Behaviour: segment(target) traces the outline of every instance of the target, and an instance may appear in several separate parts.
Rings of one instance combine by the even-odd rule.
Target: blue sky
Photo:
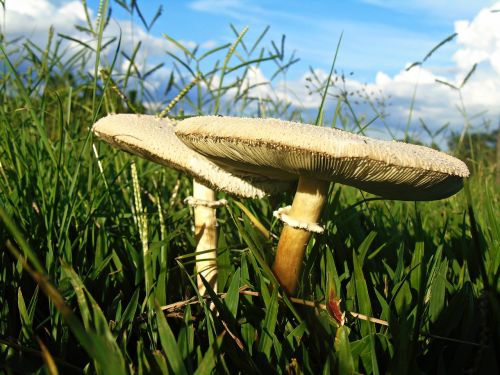
[[[344,33],[336,69],[347,74],[346,88],[351,91],[363,89],[377,93],[388,103],[388,117],[383,125],[391,129],[393,136],[397,137],[408,123],[415,129],[421,129],[420,122],[424,122],[433,130],[448,122],[452,130],[460,132],[467,126],[479,130],[496,127],[500,117],[500,12],[491,12],[500,9],[500,1],[470,0],[346,0],[342,1],[254,0],[137,0],[146,18],[150,19],[159,6],[163,5],[163,14],[151,30],[145,30],[136,13],[132,17],[112,0],[113,18],[108,31],[108,37],[123,32],[123,47],[129,50],[141,39],[143,58],[152,63],[161,61],[168,63],[152,77],[152,85],[165,81],[170,69],[165,51],[173,47],[161,36],[164,32],[190,46],[199,45],[204,49],[235,40],[235,36],[228,24],[233,24],[239,30],[248,25],[250,30],[245,38],[248,42],[255,39],[268,24],[271,28],[263,43],[269,47],[271,39],[279,43],[282,35],[286,35],[286,52],[293,52],[301,60],[288,71],[285,92],[284,81],[273,80],[273,95],[291,101],[293,107],[313,113],[319,104],[319,96],[309,95],[306,85],[310,65],[320,77],[327,75],[339,37]],[[73,35],[76,39],[82,37],[73,26],[83,23],[85,15],[80,0],[7,0],[3,29],[9,40],[21,34],[40,44],[45,43],[48,28],[53,25],[57,32]],[[422,66],[406,71],[407,64],[422,59],[430,49],[454,31],[459,36],[438,51]],[[458,92],[436,82],[442,80],[458,85],[476,63],[477,68],[472,78],[461,91],[463,103]],[[252,82],[266,82],[273,71],[265,66],[253,72]],[[95,19],[98,0],[87,0],[91,10],[91,18]],[[374,115],[367,106],[357,109],[368,118]],[[465,118],[457,108],[463,104],[467,113]],[[258,95],[271,95],[261,87]]]
[[[338,68],[354,73],[359,80],[368,82],[373,80],[377,71],[383,71],[390,75],[397,74],[407,63],[419,60],[436,44],[454,31],[454,21],[462,19],[471,19],[483,8],[496,2],[483,0],[451,1],[351,0],[338,1],[300,0],[277,1],[249,0],[171,0],[165,1],[153,0],[139,1],[140,7],[147,19],[152,17],[159,6],[163,6],[163,15],[150,31],[159,37],[163,32],[177,39],[193,41],[202,45],[208,42],[221,43],[234,40],[234,36],[229,27],[230,22],[240,31],[245,25],[250,27],[248,37],[257,36],[267,25],[271,26],[268,39],[280,42],[282,34],[286,35],[286,44],[290,52],[294,50],[301,61],[290,73],[292,78],[299,76],[310,66],[327,70],[330,66],[338,39],[343,31],[343,39],[338,64]],[[431,59],[433,65],[446,67],[452,48],[448,47],[440,51]],[[114,17],[121,19],[131,19],[119,6],[114,5]],[[96,10],[99,1],[93,0],[88,4]],[[140,22],[136,15],[133,21]]]

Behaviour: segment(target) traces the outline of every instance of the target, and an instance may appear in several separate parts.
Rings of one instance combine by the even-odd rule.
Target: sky
[[[275,96],[289,99],[295,107],[312,112],[319,104],[319,97],[310,94],[306,86],[310,67],[321,77],[326,77],[341,35],[342,39],[336,65],[337,74],[346,74],[345,86],[348,91],[362,90],[375,93],[386,103],[388,116],[384,121],[392,130],[392,136],[398,137],[409,122],[416,130],[423,121],[434,132],[447,122],[450,129],[459,132],[464,128],[465,118],[461,110],[465,110],[472,126],[477,130],[498,126],[500,119],[500,14],[500,2],[481,0],[416,0],[412,1],[386,0],[301,1],[295,0],[137,0],[146,19],[150,19],[162,5],[162,15],[150,30],[146,30],[136,13],[131,16],[111,0],[113,12],[108,35],[117,34],[121,28],[124,46],[131,46],[139,40],[143,43],[142,51],[152,63],[166,61],[165,52],[174,48],[161,34],[167,34],[189,46],[199,45],[201,50],[207,50],[215,46],[234,41],[235,36],[229,25],[234,25],[237,30],[249,27],[246,41],[255,40],[267,25],[271,26],[262,44],[269,47],[272,40],[280,46],[282,35],[286,35],[285,50],[288,58],[292,53],[301,60],[290,68],[286,77],[286,93],[283,81],[273,80]],[[81,2],[74,0],[6,0],[2,28],[9,39],[23,34],[40,43],[45,43],[47,29],[53,25],[58,33],[79,36],[73,25],[85,23],[85,16]],[[458,36],[437,51],[420,66],[405,70],[411,63],[422,60],[431,49],[448,36],[456,32]],[[272,76],[272,65],[254,71],[249,80],[262,83]],[[476,71],[460,92],[436,81],[446,81],[457,87],[476,63]],[[99,0],[87,0],[91,18],[95,19]],[[167,77],[169,66],[155,73],[156,81],[162,81]],[[358,111],[371,111],[367,106],[359,106]],[[261,85],[259,94],[266,95],[265,87]]]

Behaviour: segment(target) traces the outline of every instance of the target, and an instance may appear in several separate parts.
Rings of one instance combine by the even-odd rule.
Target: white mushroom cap
[[[174,131],[176,122],[170,119],[161,119],[155,116],[130,114],[117,114],[106,116],[95,123],[92,129],[97,136],[113,146],[157,163],[188,174],[207,186],[216,190],[223,191],[237,196],[251,198],[260,197],[290,189],[290,184],[277,181],[272,181],[268,178],[255,178],[255,176],[248,178],[238,177],[220,168],[203,156],[184,145],[175,135]]]
[[[449,155],[426,147],[399,142],[378,140],[336,129],[302,124],[273,119],[263,119],[207,116],[190,118],[182,121],[176,128],[176,134],[187,145],[230,171],[237,173],[245,172],[287,180],[292,180],[300,176],[343,183],[389,199],[410,200],[431,200],[445,198],[459,191],[463,184],[463,178],[469,176],[469,171],[463,162]]]

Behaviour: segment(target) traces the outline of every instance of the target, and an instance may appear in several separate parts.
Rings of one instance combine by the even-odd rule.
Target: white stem
[[[197,240],[196,257],[196,266],[198,275],[197,280],[197,284],[200,295],[206,295],[206,289],[201,279],[200,274],[207,280],[215,292],[217,292],[217,241],[218,237],[217,232],[216,209],[199,205],[194,207],[195,236]],[[215,201],[215,192],[193,179],[193,198],[206,201]]]

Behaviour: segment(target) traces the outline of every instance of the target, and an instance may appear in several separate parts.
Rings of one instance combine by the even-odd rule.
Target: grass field
[[[297,299],[288,299],[273,283],[269,268],[282,224],[272,217],[273,210],[292,201],[287,194],[260,200],[241,200],[226,196],[230,203],[219,211],[218,282],[220,294],[203,300],[195,291],[193,215],[183,201],[192,191],[189,177],[116,150],[92,138],[91,124],[109,112],[146,112],[148,73],[131,69],[124,75],[114,76],[114,58],[122,59],[118,45],[102,40],[103,22],[94,23],[88,22],[89,43],[73,41],[73,49],[64,48],[65,37],[52,32],[46,46],[2,43],[0,86],[0,371],[7,373],[103,373],[168,373],[177,374],[242,373],[329,374],[498,373],[500,369],[500,187],[495,185],[495,165],[476,151],[467,161],[472,173],[463,191],[446,200],[420,203],[382,200],[347,186],[333,185],[323,220],[327,233],[314,237],[309,245]],[[244,79],[250,67],[271,63],[281,75],[293,62],[279,53],[267,55],[259,39],[250,41],[241,30],[235,32],[234,43],[210,51],[219,61],[210,69],[203,68],[204,55],[179,45],[178,54],[167,58],[175,64],[162,109],[188,85],[192,90],[173,104],[168,115],[230,113],[300,120],[304,116],[281,102],[252,97]],[[340,309],[346,312],[346,324],[340,327],[325,307],[332,295],[341,299]],[[353,121],[346,97],[340,97],[337,125]],[[257,229],[256,220],[271,233],[267,236]],[[131,67],[135,56],[128,56]]]

